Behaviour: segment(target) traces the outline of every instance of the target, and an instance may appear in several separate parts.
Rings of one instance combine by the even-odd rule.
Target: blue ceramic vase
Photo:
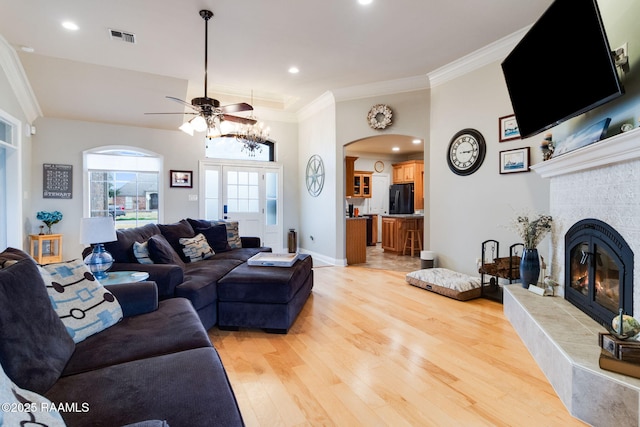
[[[527,289],[531,283],[536,286],[540,272],[540,262],[537,248],[533,249],[524,249],[521,259],[520,266],[520,275],[522,286],[523,288]]]

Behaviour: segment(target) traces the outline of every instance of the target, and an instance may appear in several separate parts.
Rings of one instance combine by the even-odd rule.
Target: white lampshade
[[[80,236],[80,243],[87,244],[92,244],[110,242],[117,240],[114,221],[110,215],[106,217],[99,217],[81,218]]]
[[[194,135],[194,131],[193,126],[192,126],[190,121],[188,121],[184,123],[178,128],[182,131],[192,136]]]
[[[203,132],[207,130],[208,126],[206,121],[203,116],[198,116],[193,119],[192,118],[191,124],[196,132]]]

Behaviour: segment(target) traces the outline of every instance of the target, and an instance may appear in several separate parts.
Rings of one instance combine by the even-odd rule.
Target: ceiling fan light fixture
[[[194,130],[192,125],[190,121],[188,121],[184,123],[178,128],[182,131],[192,136],[194,135]]]
[[[207,122],[203,116],[202,115],[198,115],[190,121],[191,125],[196,132],[203,132],[207,130],[208,126]]]

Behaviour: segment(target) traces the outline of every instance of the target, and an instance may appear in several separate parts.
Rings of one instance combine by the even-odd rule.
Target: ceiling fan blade
[[[236,104],[232,104],[220,107],[221,111],[224,113],[234,113],[244,111],[249,111],[253,110],[253,108],[250,104],[244,103],[238,103]]]
[[[200,113],[192,112],[153,112],[151,113],[143,113],[146,115],[165,115],[170,114],[168,115],[174,114],[178,114],[183,115],[187,114],[188,115],[196,115]]]
[[[166,96],[166,98],[179,103],[194,110],[199,112],[199,109],[190,103],[189,103],[178,98],[177,98],[170,96]]]
[[[224,120],[234,122],[245,124],[249,124],[252,125],[258,122],[254,119],[247,118],[236,116],[225,114],[221,114],[221,118]]]

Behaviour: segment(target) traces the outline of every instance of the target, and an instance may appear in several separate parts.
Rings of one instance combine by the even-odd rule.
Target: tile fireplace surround
[[[565,154],[532,167],[541,177],[550,179],[550,210],[554,223],[550,245],[552,275],[559,283],[560,297],[541,297],[525,290],[518,284],[505,286],[504,301],[504,312],[571,414],[577,418],[595,426],[640,426],[640,380],[600,369],[598,365],[599,348],[597,336],[604,328],[564,299],[564,235],[573,224],[582,219],[595,218],[606,222],[617,230],[631,247],[637,261],[640,257],[640,128]],[[634,316],[640,319],[640,267],[636,261],[634,267]]]

